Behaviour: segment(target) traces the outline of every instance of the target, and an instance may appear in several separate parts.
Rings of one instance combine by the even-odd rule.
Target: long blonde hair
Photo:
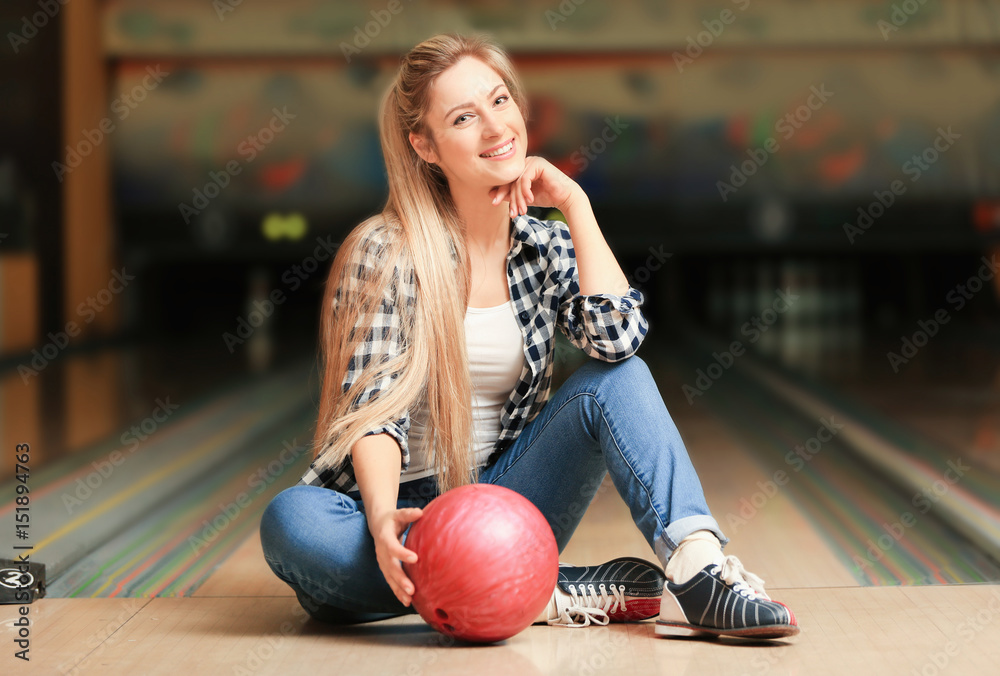
[[[382,97],[379,110],[379,134],[388,180],[388,197],[382,212],[363,221],[346,237],[333,261],[323,299],[320,332],[322,386],[318,421],[312,446],[321,467],[336,467],[349,455],[354,444],[368,431],[400,416],[404,410],[413,412],[422,395],[426,396],[427,413],[425,445],[434,449],[433,459],[440,492],[478,480],[472,460],[471,385],[463,322],[469,299],[469,265],[464,230],[442,170],[420,158],[409,142],[409,133],[424,134],[434,143],[426,122],[431,85],[437,76],[466,56],[474,56],[492,68],[503,80],[525,119],[528,111],[520,82],[505,51],[485,35],[440,34],[416,45],[403,59],[397,75]],[[392,304],[403,346],[399,354],[374,355],[350,390],[344,391],[344,377],[359,346],[373,334],[373,321],[384,303]],[[385,384],[370,400],[358,403],[359,395],[374,383]],[[405,304],[404,287],[415,282],[416,304]]]

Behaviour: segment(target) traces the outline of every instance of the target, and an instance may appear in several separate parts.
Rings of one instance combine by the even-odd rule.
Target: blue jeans
[[[543,513],[552,528],[560,553],[564,549],[607,474],[629,508],[634,522],[664,566],[681,539],[702,528],[714,532],[724,545],[727,541],[708,509],[699,480],[682,441],[645,362],[635,355],[617,363],[589,360],[572,374],[497,460],[481,472],[479,482],[501,485],[526,496]],[[260,527],[264,556],[274,573],[292,587],[304,609],[313,617],[326,622],[346,624],[377,620],[416,612],[398,601],[379,569],[360,494],[356,491],[346,494],[316,486],[296,485],[278,493],[265,510]],[[398,507],[424,506],[438,493],[434,476],[400,484]]]

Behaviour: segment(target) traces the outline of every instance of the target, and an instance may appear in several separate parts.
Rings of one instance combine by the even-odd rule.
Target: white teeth
[[[513,140],[502,147],[493,152],[486,154],[480,155],[483,157],[492,157],[503,154],[510,151],[513,146]]]

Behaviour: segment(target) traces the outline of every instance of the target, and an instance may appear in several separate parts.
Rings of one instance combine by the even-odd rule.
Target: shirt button
[[[522,321],[527,321],[529,317],[529,313],[526,311],[522,311],[519,315]]]

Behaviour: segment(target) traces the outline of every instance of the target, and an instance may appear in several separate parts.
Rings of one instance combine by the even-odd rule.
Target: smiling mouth
[[[514,146],[514,140],[513,138],[507,142],[507,143],[493,151],[480,154],[480,157],[487,158],[487,159],[506,154],[512,151]]]

